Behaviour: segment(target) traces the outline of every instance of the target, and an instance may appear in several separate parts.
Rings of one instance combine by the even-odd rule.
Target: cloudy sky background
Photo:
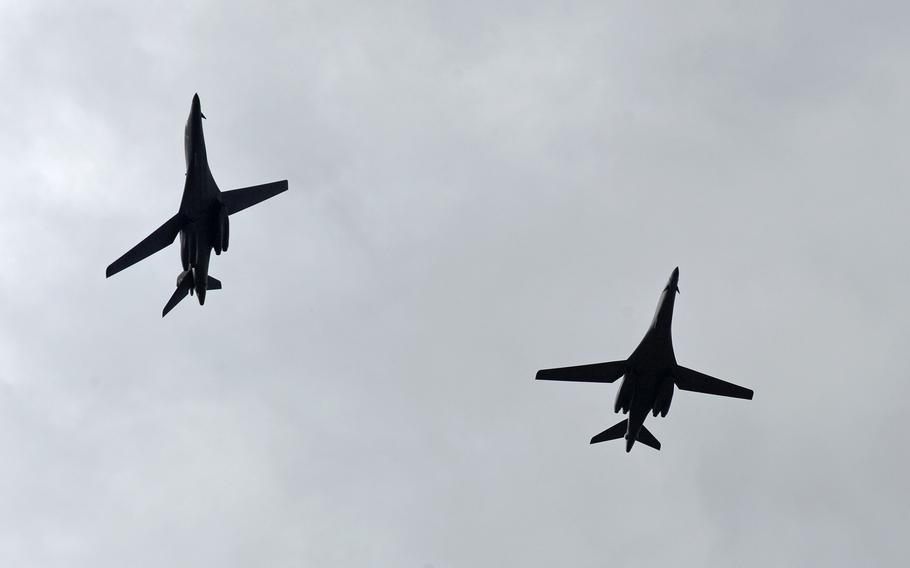
[[[848,566],[899,565],[909,521],[907,427],[910,258],[907,253],[910,10],[905,2],[666,2],[429,2],[144,3],[1,0],[0,7],[0,459],[0,565],[36,567],[356,567]],[[181,267],[175,246],[106,281],[104,267],[177,211],[183,182],[183,128],[193,92],[201,94],[211,168],[222,190],[287,178],[291,191],[233,218],[231,249],[211,265],[225,289],[209,295],[205,308],[186,301],[163,321],[159,315]],[[647,421],[665,449],[588,446],[589,437],[619,420],[611,411],[616,386],[533,382],[537,368],[625,358],[644,334],[665,279],[677,264],[682,269],[673,338],[680,363],[756,389],[752,403],[677,391],[669,417]]]

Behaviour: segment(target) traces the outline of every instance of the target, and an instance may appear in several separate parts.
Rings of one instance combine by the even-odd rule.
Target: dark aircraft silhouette
[[[229,241],[229,216],[287,190],[287,180],[222,192],[215,183],[208,164],[202,125],[203,115],[198,95],[194,95],[185,129],[186,180],[179,211],[151,234],[107,267],[106,278],[113,275],[172,244],[179,232],[180,238],[180,252],[183,271],[177,277],[176,289],[162,311],[162,318],[188,294],[196,293],[200,305],[204,304],[206,291],[222,289],[221,282],[208,274],[210,254],[214,249],[216,256],[227,250]]]
[[[679,268],[675,268],[660,297],[656,312],[650,327],[639,345],[627,360],[541,370],[536,375],[537,380],[550,380],[611,383],[623,376],[623,381],[616,398],[614,412],[628,413],[629,417],[592,438],[591,444],[625,437],[626,451],[630,451],[636,440],[659,451],[660,443],[643,424],[649,410],[656,417],[659,412],[663,418],[668,413],[675,385],[678,389],[737,398],[752,399],[752,390],[697,372],[677,364],[672,344],[671,329],[673,310],[678,287]]]

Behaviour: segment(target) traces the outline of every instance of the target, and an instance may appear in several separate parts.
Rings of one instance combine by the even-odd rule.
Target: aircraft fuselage
[[[180,252],[183,272],[177,279],[192,278],[192,289],[196,292],[199,303],[204,304],[207,287],[210,255],[213,248],[218,254],[227,249],[228,225],[228,216],[220,197],[220,191],[211,173],[208,163],[202,125],[203,116],[198,96],[194,96],[185,130],[186,180],[179,211],[187,221],[180,231]]]
[[[677,365],[672,343],[671,328],[676,295],[678,291],[678,268],[672,274],[659,300],[656,312],[650,327],[641,342],[628,359],[622,384],[617,394],[614,410],[629,414],[626,444],[629,450],[635,441],[649,411],[656,415],[660,412],[663,417],[668,412],[674,389],[674,379],[673,374]]]

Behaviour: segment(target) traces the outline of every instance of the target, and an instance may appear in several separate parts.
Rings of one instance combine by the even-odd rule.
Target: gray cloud
[[[49,2],[7,3],[0,10],[0,163],[4,176],[0,324],[0,564],[12,566],[421,566],[897,565],[908,500],[902,401],[906,399],[907,300],[905,126],[908,122],[906,8],[902,3],[620,4],[468,3],[174,3],[138,5]],[[533,383],[539,367],[625,357],[643,334],[665,277],[678,264],[682,271],[674,338],[680,362],[755,388],[751,404],[678,393],[671,414],[651,428],[665,446],[660,453],[587,446],[589,437],[612,423],[613,387]],[[157,316],[178,272],[177,251],[170,249],[106,282],[101,269],[177,209],[183,176],[182,129],[192,92],[202,97],[211,165],[223,189],[288,177],[292,191],[235,219],[230,253],[215,260],[211,271],[226,284],[202,308],[183,304],[163,321]]]

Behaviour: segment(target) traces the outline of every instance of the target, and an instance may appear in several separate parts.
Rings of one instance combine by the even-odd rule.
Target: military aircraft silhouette
[[[643,424],[649,410],[656,416],[659,412],[663,418],[668,413],[675,386],[683,390],[752,400],[752,390],[703,374],[677,364],[672,344],[671,327],[675,298],[679,290],[678,285],[679,271],[678,266],[673,272],[660,297],[654,318],[642,341],[627,360],[540,370],[535,377],[539,380],[548,380],[611,383],[624,376],[615,401],[614,411],[628,413],[629,417],[590,439],[592,444],[624,437],[626,441],[626,452],[630,451],[636,440],[657,450],[661,447],[660,443]]]
[[[222,288],[221,282],[208,274],[211,250],[217,255],[227,250],[229,242],[229,216],[287,190],[289,185],[286,180],[222,192],[215,183],[208,164],[202,125],[205,116],[202,112],[199,97],[195,93],[185,128],[186,179],[179,211],[151,234],[107,267],[107,278],[159,251],[173,243],[178,234],[180,235],[180,253],[183,271],[177,277],[176,289],[162,310],[162,318],[188,294],[196,293],[200,305],[204,305],[206,290],[217,290]]]

